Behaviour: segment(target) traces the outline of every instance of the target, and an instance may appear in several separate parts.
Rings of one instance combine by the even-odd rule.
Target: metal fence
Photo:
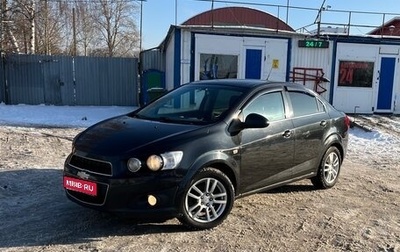
[[[134,58],[110,58],[88,57],[52,56],[36,55],[5,55],[1,64],[0,97],[0,101],[9,104],[30,104],[34,105],[38,104],[65,105],[134,106],[138,106],[138,59]]]
[[[5,78],[4,63],[3,56],[0,50],[0,103],[2,102],[6,102],[5,91]]]

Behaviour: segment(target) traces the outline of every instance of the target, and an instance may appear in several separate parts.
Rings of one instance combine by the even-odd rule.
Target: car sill
[[[293,182],[309,178],[313,177],[317,175],[315,172],[313,172],[311,173],[297,177],[287,180],[277,183],[270,185],[254,190],[246,192],[242,194],[237,195],[236,199],[237,198],[240,198],[246,196],[257,193],[273,189],[287,184],[293,183]]]

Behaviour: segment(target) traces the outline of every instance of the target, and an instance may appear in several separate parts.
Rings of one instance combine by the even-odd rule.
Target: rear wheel
[[[311,180],[314,186],[319,189],[325,189],[333,187],[336,183],[338,179],[342,162],[340,152],[336,147],[332,146],[325,153],[318,170],[317,176],[313,177]]]
[[[181,215],[178,219],[185,225],[194,229],[208,229],[216,226],[223,222],[230,212],[232,208],[234,200],[234,189],[232,184],[228,177],[222,172],[213,168],[204,168],[194,177],[189,186],[185,191],[181,205]]]

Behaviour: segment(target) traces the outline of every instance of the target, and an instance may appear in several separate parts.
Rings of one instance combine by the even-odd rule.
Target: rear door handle
[[[283,135],[284,138],[290,138],[292,133],[292,131],[291,130],[287,130],[285,131],[284,131],[282,135]]]
[[[310,131],[305,131],[307,132],[303,132],[302,135],[303,137],[308,138],[310,135]]]
[[[327,121],[324,120],[320,122],[320,126],[325,127],[327,125]]]

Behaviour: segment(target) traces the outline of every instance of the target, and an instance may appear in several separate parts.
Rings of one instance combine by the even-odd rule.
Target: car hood
[[[75,148],[80,151],[94,153],[98,155],[108,156],[119,155],[129,152],[141,147],[172,136],[185,133],[201,127],[197,125],[166,123],[135,118],[127,116],[120,116],[99,123],[92,126],[77,136],[74,143]]]

